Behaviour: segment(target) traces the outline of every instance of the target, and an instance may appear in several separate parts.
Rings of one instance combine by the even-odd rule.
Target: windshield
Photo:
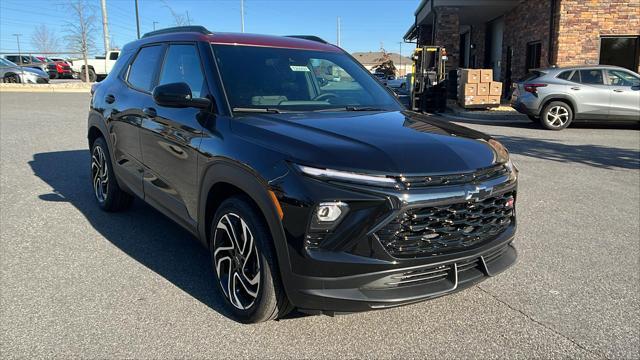
[[[294,49],[226,45],[212,45],[221,74],[227,96],[232,108],[238,111],[256,109],[268,109],[272,111],[289,111],[348,110],[359,109],[393,111],[402,109],[394,97],[390,94],[360,66],[346,54],[329,52]]]

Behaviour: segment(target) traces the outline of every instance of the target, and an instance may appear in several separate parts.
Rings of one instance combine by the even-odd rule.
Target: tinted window
[[[580,70],[581,83],[586,84],[591,84],[600,85],[604,84],[603,79],[602,70],[592,69],[590,70]]]
[[[117,52],[111,52],[109,56],[109,60],[117,60],[119,55],[119,53]]]
[[[579,71],[575,71],[569,80],[570,81],[579,83],[580,81],[580,73]]]
[[[128,82],[135,88],[146,91],[151,91],[152,88],[157,67],[161,59],[162,51],[162,47],[160,46],[143,47],[139,52],[131,66],[129,71]]]
[[[190,87],[194,97],[200,97],[203,92],[205,83],[200,61],[196,47],[193,45],[171,45],[168,50],[160,77],[159,84],[163,84],[181,82],[187,83]]]
[[[640,83],[640,78],[625,71],[617,70],[607,70],[608,80],[609,80],[608,84],[614,86],[638,86]]]
[[[572,71],[571,70],[569,71],[565,71],[561,73],[557,76],[557,78],[565,80],[568,80],[571,75]]]
[[[640,37],[635,36],[633,37],[605,37],[601,39],[600,54],[600,64],[613,65],[619,66],[634,71],[638,68],[638,63],[640,55]]]
[[[531,69],[540,67],[541,49],[541,42],[536,42],[527,44],[526,55],[526,69],[527,71]]]

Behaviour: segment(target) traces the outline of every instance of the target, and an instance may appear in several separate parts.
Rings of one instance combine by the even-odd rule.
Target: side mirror
[[[167,107],[183,108],[188,107],[201,108],[207,108],[211,103],[209,99],[203,98],[193,98],[189,85],[183,82],[179,82],[177,83],[172,83],[156,86],[153,91],[152,96],[156,104]]]

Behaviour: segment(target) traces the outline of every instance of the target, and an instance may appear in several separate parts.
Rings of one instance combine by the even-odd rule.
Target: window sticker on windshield
[[[311,70],[306,66],[294,65],[290,65],[291,70],[295,72],[310,72]]]

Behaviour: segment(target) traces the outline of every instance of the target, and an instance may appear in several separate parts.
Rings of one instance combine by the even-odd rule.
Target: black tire
[[[97,78],[95,71],[91,68],[88,69],[89,82],[95,82]],[[83,68],[80,74],[80,77],[83,82],[86,82],[86,73],[84,69],[85,68]]]
[[[117,212],[129,208],[133,200],[133,196],[121,189],[117,182],[113,169],[108,148],[104,139],[101,137],[94,141],[91,150],[91,170],[92,188],[96,199],[101,209],[110,212]]]
[[[293,308],[284,291],[280,277],[272,237],[259,211],[246,196],[235,196],[227,199],[219,206],[211,224],[210,253],[218,291],[231,317],[237,321],[244,323],[256,323],[271,320],[285,316]],[[238,233],[235,229],[244,229],[243,223],[248,230],[239,237],[232,235]]]
[[[535,123],[539,123],[540,122],[540,118],[536,116],[532,115],[527,115],[527,116],[531,121]]]
[[[20,77],[16,74],[9,74],[4,76],[3,81],[5,83],[20,83]]]
[[[553,101],[546,105],[541,114],[540,119],[540,124],[545,128],[551,130],[562,130],[569,126],[573,119],[573,113],[571,107],[567,103],[560,101]]]

